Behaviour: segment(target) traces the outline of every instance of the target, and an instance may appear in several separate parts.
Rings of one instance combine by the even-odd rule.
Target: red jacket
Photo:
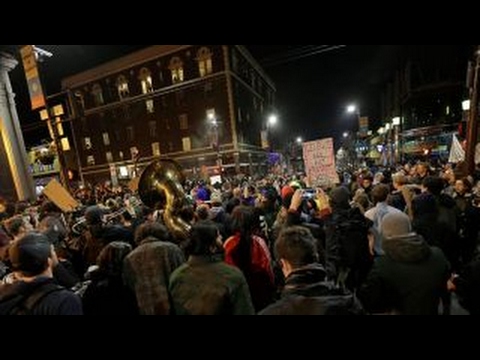
[[[240,268],[246,277],[254,306],[257,311],[263,310],[267,306],[273,302],[274,298],[275,286],[270,253],[268,248],[264,240],[257,236],[252,236],[251,251],[251,261],[248,269],[242,269],[235,260],[235,253],[240,241],[240,233],[226,240],[224,245],[225,251],[225,262],[230,265]]]

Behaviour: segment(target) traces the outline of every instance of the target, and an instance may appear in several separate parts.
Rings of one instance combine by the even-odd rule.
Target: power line
[[[310,45],[307,46],[291,50],[278,55],[272,56],[261,61],[262,65],[265,67],[276,66],[285,63],[296,61],[304,58],[313,56],[339,49],[346,47],[348,45],[316,45],[314,46]]]

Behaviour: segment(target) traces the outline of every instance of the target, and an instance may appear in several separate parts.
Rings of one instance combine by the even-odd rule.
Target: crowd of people
[[[82,205],[75,213],[64,213],[46,198],[40,198],[37,203],[11,203],[0,199],[0,315],[34,314],[38,315],[330,315],[398,314],[403,315],[450,314],[452,293],[456,293],[462,306],[472,314],[480,313],[480,261],[477,257],[480,216],[476,179],[464,176],[449,165],[433,169],[427,162],[390,169],[359,169],[356,173],[340,176],[340,183],[327,189],[318,187],[308,178],[271,176],[259,179],[237,177],[212,186],[202,181],[189,181],[184,185],[185,197],[176,202],[173,211],[145,206],[137,195],[126,189],[102,185],[92,191],[83,189],[74,194]],[[180,217],[190,228],[184,238],[170,228],[167,216]]]

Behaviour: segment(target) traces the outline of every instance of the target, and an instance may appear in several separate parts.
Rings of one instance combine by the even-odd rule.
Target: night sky
[[[345,107],[350,103],[356,103],[360,107],[362,115],[370,117],[374,123],[380,121],[380,95],[384,82],[392,77],[393,72],[407,53],[431,54],[433,61],[442,61],[447,57],[455,58],[459,73],[465,74],[471,45],[349,45],[326,52],[321,52],[308,56],[303,56],[320,49],[322,45],[246,45],[253,55],[264,67],[277,86],[277,106],[280,123],[275,135],[279,141],[291,140],[299,135],[308,140],[332,136],[338,137],[345,131],[353,129],[355,125],[354,117],[345,113]],[[60,91],[60,79],[149,45],[38,45],[56,54],[42,65],[42,72],[47,93],[51,94]],[[12,73],[12,84],[17,95],[17,102],[22,124],[30,127],[39,122],[36,115],[28,111],[28,98],[22,66],[20,66]],[[47,134],[40,129],[39,133],[30,131],[26,136],[27,144],[32,145]],[[13,50],[15,45],[0,45],[0,49]]]

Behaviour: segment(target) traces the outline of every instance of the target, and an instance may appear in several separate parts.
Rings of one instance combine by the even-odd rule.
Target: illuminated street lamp
[[[348,138],[349,134],[348,132],[344,132],[343,134],[343,138],[346,138],[344,139]]]
[[[222,162],[220,150],[219,135],[219,122],[214,111],[209,111],[207,115],[207,119],[211,127],[210,132],[211,130],[211,145],[212,147],[216,152],[217,159],[216,160],[217,166],[220,172],[222,166]]]
[[[277,125],[278,121],[278,117],[275,115],[273,114],[269,116],[267,124],[269,128]]]
[[[298,145],[299,144],[302,144],[303,142],[303,138],[301,137],[297,137],[296,141]]]
[[[347,113],[352,114],[358,114],[358,109],[356,105],[352,104],[348,106],[347,107]]]

